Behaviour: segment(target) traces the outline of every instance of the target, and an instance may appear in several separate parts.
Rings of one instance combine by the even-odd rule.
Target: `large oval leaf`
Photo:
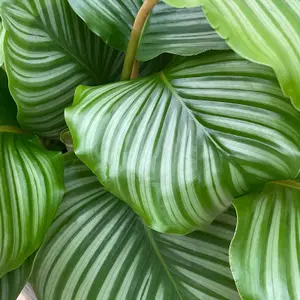
[[[46,240],[39,252],[35,264],[31,280],[35,291],[39,300],[71,300],[78,299],[82,300],[111,299],[162,299],[166,300],[187,299],[239,299],[232,279],[228,261],[228,249],[235,227],[235,216],[230,212],[223,215],[210,227],[204,232],[197,232],[187,236],[175,236],[162,234],[149,230],[127,205],[117,199],[103,188],[94,174],[73,155],[67,155],[66,160],[65,178],[66,182],[66,194],[58,213],[55,221],[50,229]]]
[[[238,224],[236,233],[231,246],[231,268],[239,291],[243,299],[264,300],[300,299],[300,248],[299,250],[300,238],[299,232],[300,226],[300,183],[287,181],[268,184],[263,192],[259,193],[253,193],[236,200],[234,204],[237,210],[238,218]]]
[[[8,272],[20,266],[25,260],[30,255],[37,249],[43,240],[45,234],[54,217],[63,195],[64,190],[63,177],[63,162],[61,153],[45,151],[38,142],[36,138],[23,134],[15,119],[16,107],[8,92],[7,81],[4,73],[0,70],[0,182],[0,274],[0,278]]]
[[[0,279],[0,299],[3,300],[16,300],[26,284],[31,272],[33,262],[35,255],[32,255],[18,268],[8,273]]]
[[[142,61],[149,60],[164,52],[182,55],[194,55],[210,49],[227,49],[226,44],[216,33],[210,26],[203,13],[200,7],[187,9],[179,9],[169,6],[160,0],[149,17],[144,27],[137,54],[137,58]],[[144,0],[68,0],[72,7],[83,20],[88,24],[89,28],[103,38],[103,40],[113,47],[122,51],[126,51],[132,28],[135,18]]]
[[[176,57],[164,71],[144,79],[92,88],[88,87],[78,87],[73,106],[66,109],[66,118],[74,140],[75,151],[83,162],[92,170],[107,189],[129,204],[155,230],[166,232],[185,233],[198,228],[213,220],[217,215],[229,206],[233,198],[248,192],[248,184],[255,184],[274,179],[285,178],[293,178],[298,174],[300,162],[300,133],[298,129],[300,125],[300,115],[283,95],[271,69],[248,62],[231,52],[211,52],[197,57],[189,58]]]
[[[30,138],[26,135],[0,132],[0,187],[0,270],[0,278],[5,274],[21,265],[27,257],[33,253],[39,246],[42,242],[45,234],[54,217],[63,195],[63,165],[62,156],[60,153],[45,151],[39,143],[34,138]]]
[[[97,36],[93,34],[73,11],[65,0],[36,0],[32,1],[20,0],[15,0],[2,3],[2,15],[7,31],[4,48],[6,65],[12,95],[18,104],[18,119],[21,125],[27,130],[49,138],[59,137],[59,133],[66,127],[63,114],[63,109],[72,102],[73,97],[76,86],[80,84],[101,84],[113,81],[118,78],[122,64],[123,56],[120,52],[111,49]]]
[[[246,58],[256,62],[271,66],[274,70],[278,78],[284,93],[291,98],[294,105],[300,110],[300,84],[299,86],[300,68],[294,66],[300,65],[300,24],[299,20],[300,16],[300,2],[296,0],[253,0],[249,1],[241,0],[200,0],[207,17],[212,25],[217,31],[227,42],[230,47],[238,53]]]

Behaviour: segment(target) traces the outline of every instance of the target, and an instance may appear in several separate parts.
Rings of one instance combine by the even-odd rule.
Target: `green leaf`
[[[212,49],[227,49],[226,44],[216,33],[210,26],[204,15],[200,7],[189,9],[179,9],[169,6],[162,1],[159,1],[146,22],[140,42],[137,54],[137,59],[143,61],[149,60],[157,56],[162,53],[170,53],[180,55],[194,55]],[[90,29],[103,38],[106,43],[119,50],[126,51],[132,28],[135,18],[143,2],[142,0],[68,0],[74,10],[88,25]]]
[[[283,95],[271,69],[247,61],[231,52],[218,52],[205,53],[197,57],[187,58],[177,57],[161,72],[147,78],[97,87],[79,87],[76,92],[74,105],[66,109],[66,119],[74,141],[75,153],[98,177],[101,183],[111,192],[129,204],[144,220],[150,227],[158,231],[172,233],[186,233],[201,227],[211,221],[220,213],[230,206],[233,199],[246,193],[252,185],[261,184],[268,180],[295,178],[299,172],[300,150],[300,115]]]
[[[4,48],[3,48],[5,33],[5,29],[3,25],[2,21],[0,21],[0,66],[1,68],[4,62]]]
[[[228,261],[228,247],[234,231],[236,219],[232,212],[228,212],[219,217],[217,221],[204,232],[197,232],[187,236],[164,235],[150,230],[130,208],[104,189],[98,181],[95,175],[72,154],[67,154],[66,159],[65,177],[66,185],[66,194],[55,220],[50,229],[47,237],[37,256],[31,280],[34,289],[39,300],[52,300],[141,299],[219,299],[239,299],[231,274]]]
[[[123,54],[110,48],[87,28],[85,24],[72,10],[66,0],[39,0],[27,1],[22,0],[6,2],[2,5],[3,21],[7,30],[4,47],[7,72],[9,79],[11,93],[18,105],[18,120],[25,130],[50,138],[58,138],[61,131],[66,127],[63,114],[64,108],[72,102],[76,86],[83,84],[93,85],[111,82],[118,78],[123,61]]]
[[[207,17],[211,24],[226,41],[231,48],[239,54],[248,59],[266,65],[271,66],[275,72],[285,95],[291,97],[292,101],[296,108],[300,109],[300,84],[299,86],[300,68],[294,66],[300,65],[300,57],[299,53],[300,43],[300,2],[293,0],[257,0],[253,1],[237,0],[200,0]]]
[[[200,6],[201,0],[162,0],[169,5],[179,8],[190,7],[196,7]]]
[[[35,255],[32,255],[18,268],[8,273],[0,279],[0,299],[5,300],[16,300],[19,295],[26,284],[27,281],[30,275]]]
[[[20,128],[16,118],[17,112],[17,108],[15,103],[11,96],[8,88],[8,84],[7,77],[5,72],[1,67],[0,70],[0,131],[4,131],[4,129],[9,130],[10,127],[13,131],[15,127],[16,128]]]
[[[260,299],[271,300],[278,299],[300,299],[300,292],[299,288],[300,284],[300,250],[299,246],[300,240],[299,230],[300,222],[300,183],[288,181],[284,182],[280,182],[267,184],[262,193],[253,193],[239,199],[234,202],[238,216],[238,221],[237,230],[231,246],[231,267],[239,292],[243,299],[259,300]]]
[[[26,135],[0,132],[0,214],[0,278],[8,272],[20,266],[25,260],[30,255],[39,247],[43,240],[44,236],[54,217],[63,196],[64,191],[63,178],[63,162],[61,153],[45,151],[35,138],[31,138]]]

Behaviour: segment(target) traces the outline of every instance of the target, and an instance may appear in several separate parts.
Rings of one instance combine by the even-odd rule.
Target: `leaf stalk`
[[[155,6],[158,2],[158,0],[145,0],[138,13],[135,20],[128,45],[122,72],[121,77],[121,81],[130,80],[132,72],[135,62],[137,50],[140,40],[144,27],[146,21],[149,15],[152,11]]]

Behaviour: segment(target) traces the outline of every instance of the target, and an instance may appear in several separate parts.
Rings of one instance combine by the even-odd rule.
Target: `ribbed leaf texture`
[[[29,255],[30,255],[39,247],[43,240],[44,236],[54,217],[63,195],[64,190],[63,181],[63,162],[61,153],[45,151],[42,147],[35,139],[22,134],[4,133],[0,132],[0,214],[0,278],[5,274],[21,265]]]
[[[232,49],[241,55],[250,60],[270,66],[274,69],[284,93],[291,98],[293,103],[297,109],[300,109],[300,87],[299,82],[300,72],[300,68],[294,66],[300,65],[300,57],[299,53],[300,43],[300,2],[296,0],[251,0],[247,1],[243,0],[199,0],[211,24]]]
[[[237,231],[231,246],[231,268],[239,291],[243,299],[260,300],[260,299],[271,300],[277,300],[286,299],[295,300],[300,299],[300,248],[299,250],[300,236],[299,232],[300,224],[300,183],[288,181],[267,184],[263,192],[250,194],[235,201],[234,204],[237,210],[238,218],[238,222]]]
[[[8,91],[6,75],[3,70],[0,73],[0,242],[0,278],[9,272],[17,268],[39,247],[43,240],[46,232],[54,217],[63,196],[64,191],[63,172],[63,161],[61,153],[47,151],[42,147],[37,138],[24,133],[20,128],[16,120],[16,106]],[[18,288],[17,281],[10,289]],[[10,278],[16,275],[6,275]],[[24,273],[19,276],[28,276]]]
[[[66,118],[74,140],[75,151],[79,157],[98,177],[101,183],[111,192],[129,204],[144,220],[147,224],[157,231],[173,233],[185,233],[204,227],[229,206],[234,198],[248,192],[250,187],[270,180],[295,178],[299,172],[300,122],[300,115],[283,95],[271,69],[266,67],[248,62],[230,51],[218,52],[205,53],[191,58],[176,57],[163,71],[147,78],[97,87],[78,87],[73,106],[66,109]]]
[[[3,300],[16,300],[19,295],[24,287],[30,275],[33,262],[35,255],[32,255],[18,268],[8,273],[0,279],[0,299]]]
[[[166,3],[172,6],[180,8],[189,7],[195,7],[200,6],[201,0],[162,0]]]
[[[200,7],[180,9],[169,6],[160,0],[153,10],[146,23],[143,29],[143,33],[139,45],[137,55],[138,60],[144,61],[149,60],[164,52],[180,55],[194,55],[212,49],[216,50],[228,48],[226,44],[211,27],[205,17],[203,12]],[[82,19],[88,24],[89,28],[103,38],[106,43],[119,50],[126,51],[134,21],[139,10],[144,0],[68,0],[71,6]]]
[[[50,138],[57,138],[62,130],[66,127],[63,114],[63,109],[72,102],[75,89],[79,84],[86,84],[91,85],[107,83],[118,79],[123,61],[123,54],[110,48],[97,36],[88,29],[85,24],[72,10],[66,0],[35,0],[31,1],[23,0],[13,0],[2,3],[2,17],[7,30],[7,35],[5,41],[5,58],[11,93],[18,104],[18,119],[23,128],[31,132]]]
[[[228,249],[235,227],[235,214],[230,211],[219,217],[215,223],[203,232],[197,232],[187,236],[164,235],[150,230],[128,206],[108,192],[101,185],[94,174],[73,155],[69,153],[66,157],[65,179],[66,183],[66,194],[55,220],[49,231],[47,238],[37,256],[31,280],[35,291],[39,300],[72,300],[77,299],[84,300],[137,299],[162,299],[166,300],[187,299],[228,299],[232,300],[239,299],[231,274],[228,261]]]

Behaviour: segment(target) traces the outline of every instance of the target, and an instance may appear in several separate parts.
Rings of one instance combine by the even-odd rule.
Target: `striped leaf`
[[[236,233],[231,246],[231,267],[239,292],[243,299],[263,300],[279,300],[286,299],[295,300],[300,299],[300,250],[299,246],[300,242],[300,183],[289,181],[280,182],[267,184],[263,192],[259,193],[253,193],[239,199],[234,202],[238,216],[238,224]]]
[[[300,1],[292,0],[199,0],[207,17],[211,24],[226,41],[231,48],[239,54],[248,59],[266,65],[271,66],[274,70],[285,94],[290,97],[295,107],[300,109],[300,87],[299,82],[300,72],[300,68],[296,67],[300,64]]]
[[[19,295],[23,289],[30,275],[34,258],[36,256],[32,255],[18,268],[8,273],[0,279],[0,299],[3,300],[16,300]]]
[[[9,272],[17,268],[39,247],[43,240],[46,232],[54,217],[58,207],[62,199],[64,191],[63,176],[63,162],[61,153],[45,151],[36,138],[22,133],[16,121],[16,108],[12,99],[9,94],[7,84],[7,80],[3,71],[0,71],[0,190],[0,278]]]
[[[187,9],[179,9],[169,6],[160,0],[149,17],[144,27],[143,34],[140,41],[137,56],[138,60],[144,61],[152,59],[162,53],[171,53],[179,55],[194,55],[210,49],[227,49],[226,44],[210,26],[204,15],[200,7]],[[111,46],[122,51],[126,51],[131,32],[135,18],[144,0],[68,0],[74,10],[88,25],[90,29],[103,38],[103,40]]]
[[[86,84],[90,85],[101,84],[113,81],[118,79],[124,56],[119,52],[111,49],[98,37],[91,32],[69,6],[66,0],[35,0],[31,1],[23,0],[4,1],[1,6],[3,21],[7,31],[4,49],[6,66],[9,79],[11,92],[18,105],[18,120],[25,129],[39,135],[51,138],[58,138],[61,131],[66,127],[63,112],[65,107],[71,104],[75,89],[79,84]]]
[[[4,48],[3,48],[5,32],[5,29],[3,25],[2,21],[0,21],[0,66],[1,68],[4,62]]]
[[[229,206],[234,198],[247,192],[252,185],[261,184],[268,180],[295,178],[298,173],[300,158],[300,115],[283,95],[271,69],[266,67],[251,63],[229,51],[219,52],[206,52],[199,56],[190,58],[176,57],[164,71],[143,79],[97,87],[79,87],[76,92],[74,105],[66,110],[66,118],[74,141],[75,151],[79,157],[98,177],[101,183],[111,192],[129,204],[144,220],[149,226],[158,231],[172,233],[186,233],[201,227],[211,221]]]
[[[178,8],[189,7],[195,7],[200,6],[200,1],[202,0],[162,0],[166,3],[170,5]]]
[[[35,139],[22,134],[17,134],[4,132],[0,132],[0,203],[0,278],[5,274],[21,265],[29,255],[31,255],[39,246],[42,242],[45,234],[54,217],[63,195],[63,163],[61,153],[45,151],[42,147]]]
[[[166,235],[152,231],[142,223],[141,219],[126,205],[104,189],[98,181],[95,175],[72,154],[67,154],[66,159],[65,177],[66,185],[66,194],[53,224],[43,245],[38,254],[31,279],[33,287],[39,300],[71,300],[78,299],[82,300],[111,299],[162,299],[166,300],[187,299],[207,299],[230,300],[239,299],[231,274],[228,261],[228,249],[235,227],[235,215],[230,212],[225,213],[210,227],[203,232],[197,232],[187,236]]]

